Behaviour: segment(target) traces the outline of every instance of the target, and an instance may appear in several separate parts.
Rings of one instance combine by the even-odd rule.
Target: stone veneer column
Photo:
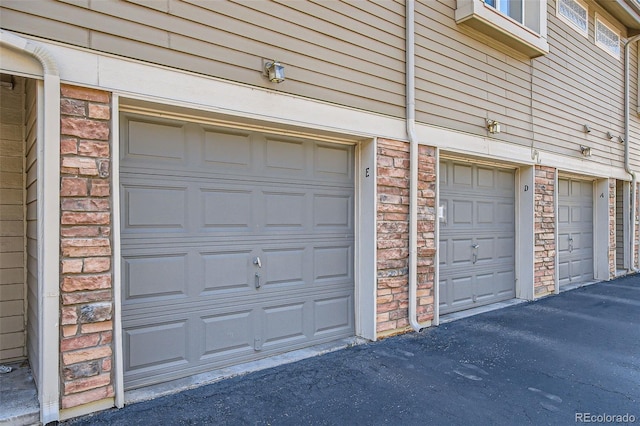
[[[534,234],[535,243],[534,264],[534,297],[538,298],[553,293],[555,289],[555,273],[556,239],[555,219],[556,215],[554,197],[555,192],[556,172],[555,168],[543,166],[535,166],[535,189],[534,212],[535,223]]]
[[[408,268],[409,246],[409,143],[379,138],[377,156],[377,302],[377,333],[382,337],[409,331],[408,308]],[[420,145],[419,150],[418,261],[418,303],[417,310],[419,322],[433,319],[434,254],[435,250],[435,188],[436,184],[435,167],[435,148]]]
[[[61,89],[61,320],[61,408],[65,409],[114,396],[112,369],[113,303],[112,281],[111,216],[110,158],[110,123],[111,117],[110,94],[102,91],[65,85]]]
[[[608,252],[609,262],[609,279],[616,277],[616,179],[612,178],[609,178],[609,217],[609,248]]]

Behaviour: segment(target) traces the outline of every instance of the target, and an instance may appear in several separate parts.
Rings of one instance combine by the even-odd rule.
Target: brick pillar
[[[377,331],[380,337],[409,331],[408,306],[409,210],[409,143],[383,139],[379,139],[377,157],[377,189],[378,195],[377,216]],[[420,145],[419,149],[418,214],[418,242],[417,312],[420,323],[433,319],[434,254],[436,246],[435,233],[436,208],[435,203],[436,181],[435,171],[436,167],[435,148]]]
[[[110,128],[111,110],[109,93],[85,88],[63,85],[61,89],[61,311],[61,407],[65,409],[114,396],[112,369],[113,302],[112,281],[110,155]]]
[[[612,178],[609,178],[609,192],[608,196],[609,202],[609,248],[608,252],[609,262],[609,279],[615,278],[616,274],[616,179]]]
[[[418,304],[417,310],[418,321],[422,323],[433,319],[434,307],[434,299],[433,290],[435,283],[435,252],[437,243],[435,237],[435,224],[437,219],[436,204],[436,150],[432,147],[420,145],[419,150],[418,215],[418,266],[417,276],[418,286],[417,290]]]
[[[555,261],[556,249],[555,240],[556,236],[554,195],[555,191],[556,171],[553,167],[535,166],[535,190],[534,211],[535,225],[534,236],[535,240],[534,267],[534,297],[541,297],[553,293],[555,289]]]
[[[379,335],[390,335],[408,330],[408,271],[409,235],[409,143],[383,139],[378,139],[377,146],[377,313],[376,326]]]

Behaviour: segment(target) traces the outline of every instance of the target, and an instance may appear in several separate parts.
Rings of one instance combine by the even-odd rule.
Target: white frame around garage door
[[[355,332],[356,336],[370,340],[376,340],[376,219],[376,158],[377,144],[375,139],[364,139],[347,135],[341,139],[335,136],[323,136],[322,132],[314,133],[312,128],[301,133],[282,127],[274,126],[271,130],[258,126],[264,131],[278,132],[280,130],[285,134],[330,141],[355,144],[355,222],[354,295]],[[120,130],[119,115],[121,111],[135,111],[137,107],[129,107],[129,103],[140,105],[141,100],[130,97],[123,98],[114,92],[113,97],[112,126],[112,179],[113,215],[114,296],[115,312],[114,318],[115,380],[116,406],[121,407],[125,405],[122,324],[121,287],[122,283],[120,229],[120,197],[119,136]],[[220,125],[222,120],[211,119],[211,114],[204,110],[201,115],[188,116],[180,115],[173,117],[184,120],[190,119]],[[157,108],[162,105],[171,106],[155,100],[144,113],[153,116],[171,117],[173,115]],[[245,125],[251,126],[251,121],[238,117],[237,123],[232,123],[225,119],[226,126],[241,128]],[[196,114],[202,110],[195,108],[188,108]],[[142,102],[150,102],[147,98]]]

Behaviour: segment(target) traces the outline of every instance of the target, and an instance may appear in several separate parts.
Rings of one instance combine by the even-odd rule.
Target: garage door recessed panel
[[[187,197],[186,188],[173,188],[139,187],[124,187],[124,228],[137,231],[143,229],[150,230],[160,228],[164,230],[181,231],[186,229],[186,215],[185,208]]]
[[[494,188],[495,184],[494,179],[494,170],[480,167],[475,170],[477,170],[477,183],[479,187],[490,188]]]
[[[476,204],[477,218],[477,224],[489,224],[495,222],[495,217],[494,202],[479,202]]]
[[[322,146],[318,146],[316,154],[316,163],[315,170],[321,174],[326,174],[335,175],[344,179],[350,177],[351,173],[351,151],[348,147],[334,146],[336,147]]]
[[[473,218],[473,202],[469,201],[458,200],[454,200],[451,202],[453,211],[453,225],[467,224],[471,226]]]
[[[473,241],[468,238],[463,239],[455,239],[451,241],[453,252],[452,263],[456,264],[465,263],[470,263],[471,259]]]
[[[314,304],[315,320],[315,334],[327,333],[342,329],[349,328],[351,324],[352,313],[351,309],[352,303],[350,296],[342,296],[338,297],[320,300],[316,300]]]
[[[267,280],[266,285],[285,284],[295,284],[304,285],[303,275],[304,257],[304,248],[298,249],[285,249],[279,250],[273,249],[265,250],[265,254],[263,262],[263,267],[266,271]]]
[[[293,304],[265,308],[263,312],[265,320],[265,347],[267,344],[282,343],[283,340],[289,341],[293,339],[300,339],[304,338],[304,303],[297,303]]]
[[[344,247],[323,247],[314,249],[314,260],[315,280],[326,280],[347,279],[351,278],[350,261],[351,246]]]
[[[202,253],[201,257],[204,269],[204,293],[234,290],[248,289],[249,285],[247,271],[249,267],[250,251],[242,251],[238,252]]]
[[[284,169],[299,175],[303,174],[306,164],[306,151],[302,143],[297,141],[286,141],[267,139],[266,144],[266,168]]]
[[[472,166],[464,164],[453,164],[453,185],[472,186]]]
[[[223,352],[253,351],[253,347],[254,333],[252,325],[253,322],[252,311],[241,311],[227,314],[205,317],[201,318],[204,328],[204,352],[202,359],[210,357],[213,355],[219,356]]]
[[[275,227],[280,228],[284,227],[291,228],[303,228],[305,220],[305,193],[274,193],[264,192],[266,228],[271,228]]]
[[[251,142],[248,135],[211,132],[205,132],[204,155],[204,161],[208,163],[214,163],[216,167],[220,167],[224,169],[248,169],[251,164]]]
[[[314,195],[314,225],[317,227],[337,227],[346,228],[350,227],[351,219],[351,207],[352,201],[350,196],[346,195]]]
[[[128,356],[125,362],[127,371],[152,368],[156,369],[163,368],[169,368],[174,365],[187,362],[186,346],[187,334],[187,321],[182,319],[177,321],[157,324],[145,327],[132,328],[123,330],[126,348],[125,352]]]
[[[124,293],[125,301],[129,301],[133,299],[145,299],[171,296],[183,297],[187,295],[187,255],[184,253],[158,256],[123,257],[125,280],[125,289]]]
[[[245,231],[251,226],[250,220],[251,204],[251,191],[217,190],[201,190],[203,210],[202,214],[203,220],[203,227],[211,231],[220,230],[228,231],[232,230]]]
[[[125,138],[126,142],[124,153],[124,159],[132,158],[138,161],[148,161],[152,162],[163,161],[174,161],[179,160],[181,163],[185,158],[184,130],[182,126],[177,126],[155,123],[135,121],[128,121],[128,138]]]

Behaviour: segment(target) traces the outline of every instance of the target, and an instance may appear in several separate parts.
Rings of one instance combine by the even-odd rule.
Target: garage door
[[[439,252],[440,258],[440,312],[444,314],[515,298],[515,223],[514,171],[512,170],[452,161],[442,161],[440,165],[440,201],[441,211]]]
[[[593,241],[593,182],[566,178],[558,178],[558,235],[559,279],[560,286],[590,281],[594,280]]]
[[[222,130],[198,124],[158,120],[134,115],[121,116],[121,210],[122,314],[126,389],[157,383],[354,335],[353,291],[354,225],[353,147],[242,131]]]

